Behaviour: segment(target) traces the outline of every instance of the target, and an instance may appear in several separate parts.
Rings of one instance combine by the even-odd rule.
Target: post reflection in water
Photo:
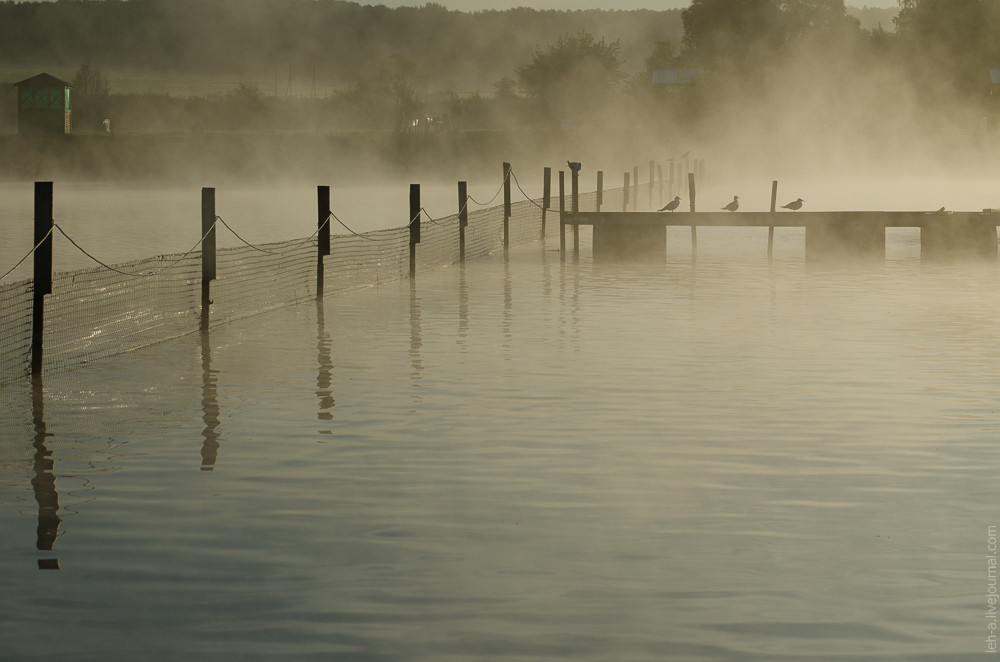
[[[51,451],[46,447],[46,438],[52,436],[47,430],[44,415],[44,391],[41,376],[32,379],[32,415],[35,434],[33,444],[35,451],[33,462],[34,476],[31,481],[35,499],[38,505],[38,519],[36,547],[40,551],[52,551],[59,532],[61,521],[59,514],[59,495],[56,488],[56,478],[54,474],[54,462]],[[60,569],[58,559],[38,559],[38,569]]]
[[[333,421],[333,416],[332,410],[335,405],[332,388],[333,366],[332,362],[330,337],[325,328],[324,304],[321,297],[317,301],[318,374],[317,379],[317,389],[316,394],[319,400],[318,421]],[[317,430],[321,434],[332,434],[331,428]]]
[[[204,428],[202,434],[204,439],[201,451],[202,460],[201,471],[212,471],[216,462],[220,445],[218,441],[222,434],[218,430],[220,423],[220,408],[218,402],[217,371],[212,369],[211,360],[211,346],[209,330],[202,331],[201,343],[203,386],[202,401]]]
[[[412,373],[411,378],[414,388],[420,388],[419,380],[421,380],[423,367],[420,352],[422,345],[422,327],[420,299],[417,295],[416,284],[415,280],[410,280],[410,324],[411,340],[409,354],[411,358]],[[422,398],[415,394],[411,397],[414,402],[421,402]]]
[[[504,260],[504,306],[502,320],[502,326],[504,338],[504,342],[503,347],[505,360],[511,360],[511,343],[512,339],[511,324],[512,298],[512,282],[509,258],[505,253]]]
[[[469,304],[468,289],[466,279],[465,264],[460,265],[459,280],[459,309],[458,338],[457,343],[463,351],[466,349],[466,340],[468,333],[468,314]]]

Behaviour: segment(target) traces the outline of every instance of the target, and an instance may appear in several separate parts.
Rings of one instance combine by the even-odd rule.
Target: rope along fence
[[[49,218],[48,238],[57,232],[96,263],[96,267],[51,275],[51,292],[36,291],[36,278],[0,284],[0,385],[27,378],[35,369],[46,374],[91,361],[125,353],[198,331],[205,314],[203,259],[208,236],[214,248],[214,232],[229,229],[245,245],[215,250],[216,270],[210,289],[211,324],[226,323],[317,298],[317,259],[321,261],[323,295],[405,279],[416,269],[426,271],[504,250],[505,225],[511,247],[539,240],[546,200],[528,198],[518,182],[517,187],[524,199],[510,203],[510,170],[501,187],[509,204],[470,209],[471,196],[460,213],[434,218],[422,208],[405,227],[356,233],[329,211],[319,227],[327,226],[329,252],[320,257],[322,231],[308,238],[258,245],[249,244],[219,216],[191,251],[109,265],[99,262]],[[38,366],[33,365],[35,315],[42,299],[44,311]],[[621,188],[603,191],[605,209],[624,199]],[[597,192],[579,195],[580,211],[596,209]],[[558,224],[558,203],[548,209],[554,227]],[[418,224],[418,250],[413,251],[412,224]],[[346,228],[347,234],[330,234],[330,225]],[[45,241],[40,241],[25,258],[34,254]],[[462,213],[467,213],[467,226],[461,227]],[[39,221],[36,205],[36,237]]]

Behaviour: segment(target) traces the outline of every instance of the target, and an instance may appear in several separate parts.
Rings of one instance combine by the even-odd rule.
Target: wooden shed
[[[18,90],[18,134],[36,134],[58,135],[71,133],[71,113],[70,94],[71,84],[45,73],[14,83]]]

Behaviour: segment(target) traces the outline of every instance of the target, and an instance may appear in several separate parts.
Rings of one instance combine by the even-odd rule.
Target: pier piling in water
[[[34,243],[35,249],[33,257],[33,300],[31,358],[31,375],[39,378],[42,372],[44,316],[45,296],[52,293],[53,249],[53,182],[35,182],[34,191]]]

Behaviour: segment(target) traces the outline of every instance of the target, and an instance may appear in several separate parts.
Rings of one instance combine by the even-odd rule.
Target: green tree
[[[76,72],[71,82],[74,88],[74,94],[85,97],[107,97],[110,93],[110,84],[108,78],[100,67],[92,66],[88,63],[84,63]]]
[[[519,83],[526,96],[539,102],[543,110],[564,111],[584,105],[589,107],[600,103],[619,91],[627,76],[622,70],[621,49],[619,40],[609,43],[602,38],[598,41],[588,32],[561,36],[556,44],[534,52],[530,63],[518,68],[516,72]]]

